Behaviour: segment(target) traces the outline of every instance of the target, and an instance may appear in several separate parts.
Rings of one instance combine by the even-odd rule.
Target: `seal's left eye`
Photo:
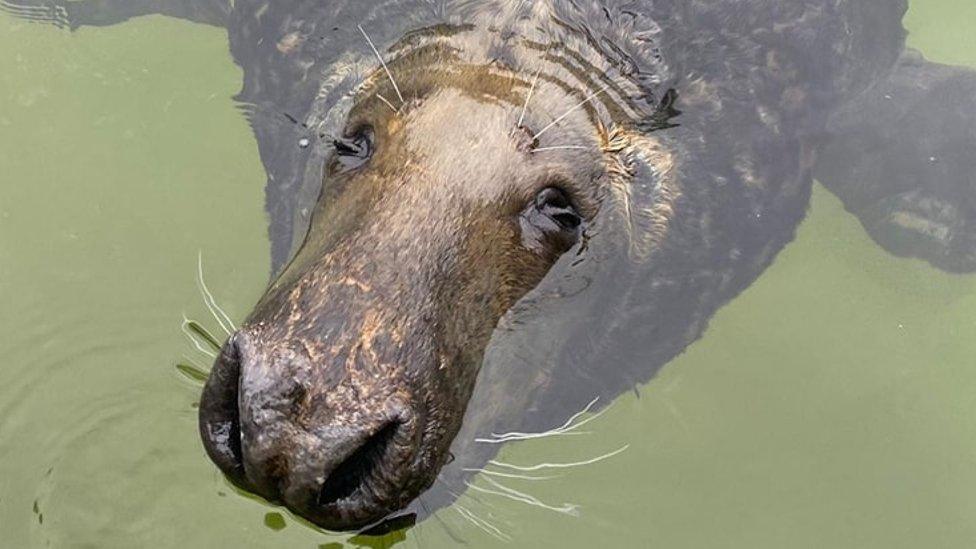
[[[562,230],[571,232],[576,230],[582,222],[580,215],[572,204],[568,196],[562,191],[554,187],[548,187],[537,194],[535,198],[535,208],[542,214],[553,220]]]
[[[333,145],[335,149],[335,157],[343,170],[348,170],[358,168],[367,162],[373,154],[374,145],[373,140],[373,132],[371,128],[364,128],[357,131],[348,137],[341,137],[333,140]]]
[[[563,253],[573,246],[578,240],[582,231],[583,219],[567,194],[559,188],[550,186],[539,191],[530,203],[524,208],[519,217],[523,244],[528,248],[538,252],[548,252]]]

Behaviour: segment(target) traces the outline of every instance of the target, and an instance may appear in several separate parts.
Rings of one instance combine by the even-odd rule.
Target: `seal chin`
[[[323,417],[309,423],[283,412],[293,410],[307,399],[295,387],[305,386],[300,372],[307,369],[289,364],[270,364],[267,356],[281,353],[262,353],[255,339],[243,331],[231,337],[220,352],[204,389],[200,405],[199,427],[205,449],[212,460],[236,487],[258,494],[273,502],[281,502],[297,514],[322,527],[333,530],[353,530],[377,524],[406,505],[429,483],[422,480],[431,477],[421,464],[423,431],[415,413],[399,399],[390,398],[379,404],[353,403],[358,408],[341,416]],[[292,383],[272,382],[269,372],[278,372]]]

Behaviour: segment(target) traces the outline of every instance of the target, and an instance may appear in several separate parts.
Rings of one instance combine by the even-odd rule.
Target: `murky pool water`
[[[120,25],[69,32],[0,15],[0,384],[0,547],[295,547],[386,546],[454,547],[460,539],[475,547],[502,545],[499,536],[525,547],[946,548],[971,547],[976,533],[976,277],[947,275],[919,261],[895,258],[878,247],[832,195],[819,187],[796,240],[752,287],[715,316],[705,336],[650,383],[622,396],[592,426],[590,436],[507,444],[499,458],[515,463],[582,460],[630,444],[627,451],[609,460],[566,471],[557,479],[518,485],[540,501],[579,505],[577,518],[485,494],[462,502],[466,511],[490,522],[497,532],[479,530],[456,508],[446,508],[415,528],[376,539],[326,533],[231,487],[205,457],[197,434],[195,406],[201,386],[175,369],[176,363],[209,361],[180,332],[184,313],[216,330],[196,285],[198,252],[214,296],[234,320],[244,317],[266,284],[269,269],[263,187],[265,177],[251,131],[231,98],[240,88],[240,70],[229,60],[225,31],[159,17],[138,18]],[[976,66],[976,6],[961,0],[914,1],[909,17],[910,43],[937,61]]]

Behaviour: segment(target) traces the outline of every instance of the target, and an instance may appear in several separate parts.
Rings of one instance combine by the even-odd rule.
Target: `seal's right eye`
[[[372,128],[365,127],[355,131],[350,137],[341,137],[333,140],[333,144],[335,151],[335,158],[340,171],[345,171],[355,169],[363,165],[371,158],[374,148],[374,136]]]

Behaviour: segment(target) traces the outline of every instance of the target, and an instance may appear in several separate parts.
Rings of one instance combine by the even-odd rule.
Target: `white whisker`
[[[541,71],[541,65],[536,71],[533,81],[531,85],[516,125],[516,129],[522,126],[527,109],[531,98],[533,94],[537,84]]]
[[[496,476],[506,478],[527,480],[536,481],[554,479],[559,477],[557,476],[534,476],[500,472],[482,468],[464,468],[463,471],[480,473],[491,476]]]
[[[534,135],[532,139],[537,139],[545,132],[560,122],[570,114],[580,108],[605,91],[611,86],[607,84],[599,90],[590,95],[562,115],[557,118],[552,122]]]
[[[599,400],[599,396],[597,396],[588,403],[583,409],[576,413],[567,420],[563,427],[570,425],[578,418],[589,411]],[[587,421],[591,420],[597,417],[603,413],[603,410],[601,412],[588,419]],[[585,424],[585,421],[577,425],[577,426]]]
[[[510,436],[495,438],[476,438],[474,441],[491,444],[501,444],[513,441],[528,440],[561,436],[578,436],[591,434],[591,431],[569,432],[553,430],[541,433],[510,434]],[[491,436],[497,436],[493,434]]]
[[[184,313],[183,317],[183,321],[181,325],[181,329],[196,349],[200,352],[211,358],[216,359],[216,354],[210,350],[203,347],[197,339],[193,335],[188,328],[190,322]]]
[[[477,527],[481,529],[490,535],[506,543],[512,541],[511,537],[504,533],[486,520],[479,517],[474,513],[462,506],[455,503],[455,509],[465,518]]]
[[[599,397],[596,397],[591,401],[581,410],[575,413],[560,426],[545,432],[546,433],[557,431],[566,431],[570,429],[573,421],[591,409],[594,404],[598,401]],[[491,436],[499,438],[514,436],[528,436],[536,434],[544,434],[542,433],[532,433],[510,432],[501,434],[491,433]]]
[[[490,436],[495,438],[476,438],[475,441],[480,442],[496,444],[516,440],[525,440],[555,436],[562,436],[588,434],[587,432],[575,432],[576,429],[600,417],[609,407],[574,425],[573,422],[581,416],[589,411],[598,400],[598,396],[591,401],[580,411],[571,416],[563,425],[550,430],[538,433],[511,432],[502,434],[491,433]]]
[[[362,25],[357,25],[360,31],[361,32],[376,56],[390,80],[402,105],[405,101],[395,80],[386,63],[377,49],[373,42],[365,31]]]
[[[504,486],[489,478],[483,479],[502,491],[492,490],[474,485],[465,481],[465,484],[470,488],[485,493],[499,496],[530,505],[556,512],[573,516],[578,516],[578,505],[567,503],[558,507],[547,504],[530,495]]]
[[[391,102],[382,95],[378,93],[377,92],[376,96],[391,109],[394,113],[398,112]]]
[[[490,464],[497,466],[515,470],[528,472],[551,468],[552,469],[569,468],[593,464],[615,456],[630,448],[628,444],[612,452],[585,461],[566,463],[546,463],[530,466],[522,466],[510,464],[494,460],[489,461]]]
[[[473,524],[478,528],[484,531],[490,535],[493,534],[483,526],[475,519],[473,515],[462,506],[455,504],[454,509],[464,518]]]
[[[220,308],[211,292],[209,290],[204,281],[202,261],[202,251],[198,251],[198,280],[199,288],[203,296],[205,304],[210,312],[223,330],[229,335],[236,331],[236,327],[224,310]]]
[[[537,152],[555,150],[565,150],[569,149],[578,150],[584,150],[589,149],[589,147],[581,146],[566,145],[564,146],[556,146],[542,147],[534,149],[530,152]]]
[[[455,495],[457,501],[464,498],[472,502],[484,507],[488,509],[496,509],[491,503],[479,499],[472,494],[470,490],[466,490],[459,496]],[[489,510],[489,516],[493,516]]]

